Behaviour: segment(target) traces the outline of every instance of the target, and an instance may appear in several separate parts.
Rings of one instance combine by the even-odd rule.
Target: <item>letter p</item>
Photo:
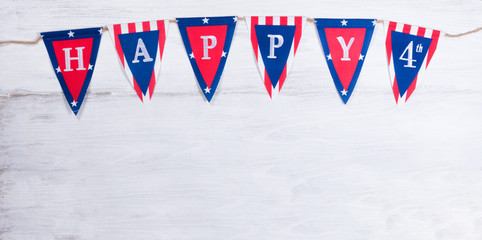
[[[274,55],[274,52],[275,48],[279,48],[283,45],[284,41],[284,39],[282,35],[273,35],[269,34],[267,35],[270,39],[270,46],[269,55],[267,58],[274,59],[278,58]],[[276,45],[275,43],[275,39],[277,39],[278,43]]]
[[[200,36],[203,41],[203,57],[200,59],[205,60],[211,59],[208,54],[208,50],[211,49],[213,49],[217,44],[217,39],[215,36],[209,35],[211,36]],[[211,44],[209,44],[209,40],[211,40]]]

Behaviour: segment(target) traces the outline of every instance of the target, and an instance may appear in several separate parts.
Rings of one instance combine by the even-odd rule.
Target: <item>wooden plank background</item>
[[[245,23],[239,21],[222,80],[212,103],[207,103],[199,90],[175,24],[170,26],[160,78],[151,103],[144,107],[123,75],[111,40],[106,32],[102,38],[97,64],[86,100],[78,117],[72,114],[62,94],[42,42],[34,46],[0,45],[0,240],[49,239],[404,239],[482,239],[482,233],[482,132],[481,33],[459,38],[442,39],[423,82],[406,106],[397,108],[391,92],[384,47],[383,24],[378,24],[356,89],[347,106],[342,104],[335,90],[312,23],[306,25],[293,69],[276,101],[270,100],[259,77],[254,61]],[[393,20],[458,33],[482,26],[482,0],[442,1],[422,0],[400,1],[255,1],[251,0],[235,1],[91,1],[34,1],[4,0],[0,9],[0,40],[34,40],[39,32],[98,26],[135,21],[191,16],[298,15],[317,17],[375,18]]]

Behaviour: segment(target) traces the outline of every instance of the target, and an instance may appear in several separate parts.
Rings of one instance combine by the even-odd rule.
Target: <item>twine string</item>
[[[445,37],[454,38],[455,38],[471,34],[478,32],[482,30],[482,27],[480,27],[478,28],[473,30],[458,34],[453,34],[445,33]]]
[[[17,44],[32,45],[37,43],[43,38],[40,36],[38,36],[36,40],[30,41],[11,40],[4,41],[0,41],[0,44],[8,44],[12,43],[13,44]]]
[[[7,44],[15,44],[32,45],[36,44],[43,38],[39,35],[35,40],[31,41],[12,40],[0,41],[0,46]],[[476,33],[480,31],[482,31],[482,27],[480,27],[469,31],[457,34],[453,34],[445,33],[445,37],[452,38],[456,38]],[[314,18],[307,18],[307,22],[314,23],[316,23],[315,22]],[[242,21],[246,20],[246,18],[244,17],[238,17],[237,20]],[[177,23],[177,20],[171,20],[173,19],[169,20],[170,23]],[[103,31],[107,31],[109,29],[105,26],[104,25],[103,30]],[[385,21],[383,20],[377,20],[377,23],[382,23]]]

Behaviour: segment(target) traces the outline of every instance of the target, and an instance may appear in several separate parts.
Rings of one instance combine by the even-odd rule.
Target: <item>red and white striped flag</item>
[[[264,84],[271,98],[275,98],[281,89],[293,64],[294,60],[302,34],[303,28],[307,19],[300,16],[251,16],[246,18],[249,33],[254,52],[255,57],[260,74]]]
[[[109,31],[123,68],[129,81],[135,90],[142,102],[148,103],[152,97],[155,86],[159,75],[164,47],[168,30],[169,20],[158,20],[156,21],[148,21],[132,23],[116,24],[108,26]]]
[[[389,21],[385,21],[386,47],[390,78],[395,99],[398,105],[406,102],[412,94],[422,78],[434,54],[438,44],[439,38],[443,35],[440,31],[427,28]]]

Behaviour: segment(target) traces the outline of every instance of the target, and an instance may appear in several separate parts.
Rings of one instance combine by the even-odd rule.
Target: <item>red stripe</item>
[[[386,45],[387,55],[388,65],[390,65],[391,54],[392,52],[391,36],[391,32],[394,31],[395,31],[397,23],[395,22],[389,22],[389,25],[386,38]]]
[[[414,79],[413,81],[407,90],[406,95],[405,102],[407,101],[414,91],[416,87],[417,81],[418,74]],[[417,31],[417,36],[422,37],[424,37],[426,30],[426,28],[420,27],[419,27]]]
[[[404,101],[407,101],[415,89],[417,81],[418,74],[414,79],[413,81],[407,90],[406,100]]]
[[[166,39],[166,33],[164,20],[160,20],[158,21],[157,22],[157,26],[159,33],[159,44],[160,60],[162,60],[163,53]],[[156,75],[155,77],[157,77]]]
[[[136,33],[136,28],[135,23],[128,23],[128,29],[129,33]]]
[[[152,73],[151,78],[149,84],[148,91],[149,89],[149,100],[152,99],[152,95],[155,85],[156,81],[155,76],[155,68]],[[150,22],[148,21],[146,21],[142,23],[144,32],[151,31]]]
[[[295,55],[301,38],[302,32],[302,23],[303,18],[301,17],[295,17],[295,22],[296,30],[295,28],[294,47],[294,55]]]
[[[146,32],[151,31],[151,24],[148,22],[142,22],[142,31]]]
[[[396,75],[394,78],[394,82],[393,87],[392,87],[395,99],[397,104],[398,104],[399,92],[398,86],[396,78]]]
[[[141,100],[142,102],[143,100],[143,95],[141,90],[140,89],[140,88],[137,83],[135,79],[136,78],[133,78],[134,86],[134,88],[137,94]]]
[[[402,32],[408,34],[410,34],[411,26],[412,25],[404,24],[404,26]]]
[[[143,22],[142,21],[143,30],[144,32],[149,31],[151,31],[150,27],[150,23],[147,21]]]
[[[265,78],[265,86],[269,94],[270,98],[272,98],[272,86],[271,81],[265,69],[264,68]],[[273,25],[273,17],[271,16],[267,16],[265,19],[265,25]]]
[[[125,67],[124,56],[122,48],[120,44],[120,42],[118,36],[120,34],[122,34],[121,27],[120,23],[115,25],[113,25],[114,30],[115,42],[115,47],[122,64],[125,69]]]
[[[288,19],[289,18],[285,16],[281,16],[283,17],[280,17],[280,25],[287,25]]]
[[[429,48],[427,62],[426,67],[427,69],[428,65],[432,58],[434,54],[437,47],[438,42],[440,34],[440,31],[436,30],[433,30],[432,35],[432,41]]]
[[[426,30],[426,28],[420,27],[419,27],[417,32],[417,36],[424,37]]]
[[[279,89],[281,92],[281,89],[286,79],[287,73],[287,64],[286,64],[281,75],[280,74],[279,85]]]
[[[266,19],[265,25],[273,25],[273,16],[267,16]]]
[[[272,87],[271,80],[270,80],[268,75],[266,71],[267,70],[264,70],[264,74],[265,78],[264,79],[264,83],[270,97],[271,99],[272,97]]]
[[[258,44],[255,29],[255,25],[258,25],[258,18],[256,15],[255,17],[251,17],[251,40],[252,44],[256,59],[258,62]]]
[[[153,70],[149,85],[149,89],[150,99],[152,99],[153,92],[155,87],[156,81],[155,70]]]
[[[279,83],[279,89],[280,91],[282,87],[286,78],[286,70],[287,68],[285,63],[285,66],[281,75],[280,74]],[[280,17],[280,25],[287,25],[288,23],[288,17],[284,16],[285,17]],[[295,50],[296,48],[296,40],[295,42]],[[297,26],[295,31],[295,33],[298,28]]]

